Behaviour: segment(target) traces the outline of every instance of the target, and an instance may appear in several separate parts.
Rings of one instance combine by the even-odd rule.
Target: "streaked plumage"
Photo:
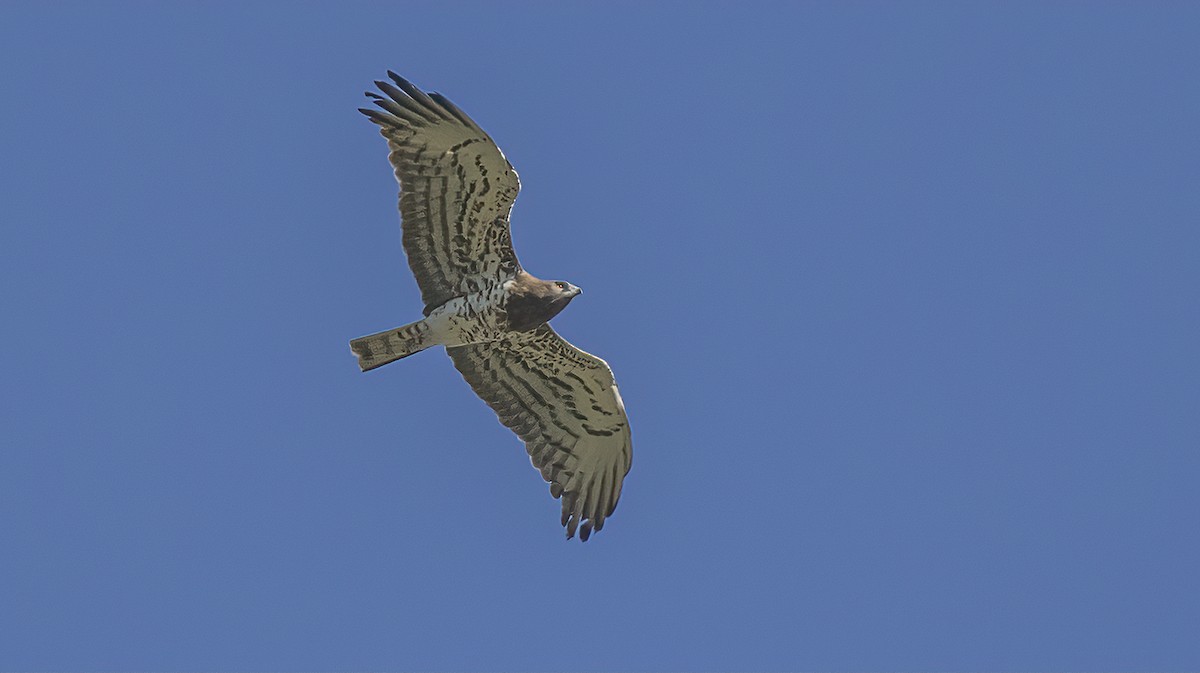
[[[512,248],[508,217],[520,186],[516,173],[490,137],[450,101],[436,93],[425,93],[389,70],[393,83],[375,82],[384,95],[367,92],[381,110],[360,110],[381,127],[401,190],[400,201],[405,252],[425,303],[424,320],[350,342],[364,372],[436,345],[443,345],[470,386],[525,443],[531,461],[550,485],[551,495],[562,500],[561,522],[570,538],[578,531],[583,541],[600,529],[616,507],[631,460],[630,428],[610,367],[604,361],[569,344],[547,324],[582,291],[568,282],[540,280],[523,270]]]

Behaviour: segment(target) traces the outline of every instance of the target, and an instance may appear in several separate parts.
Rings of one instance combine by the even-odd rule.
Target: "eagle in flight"
[[[612,515],[631,464],[631,432],[622,400],[608,363],[569,344],[547,323],[583,291],[569,282],[541,280],[523,269],[512,247],[508,219],[519,189],[518,175],[493,140],[459,108],[438,93],[426,93],[389,70],[391,82],[375,81],[382,94],[366,93],[380,109],[359,109],[382,130],[399,186],[404,249],[425,303],[423,320],[351,341],[350,346],[364,372],[438,345],[444,346],[455,366],[480,398],[494,410],[502,423],[524,440],[529,457],[562,505],[561,520],[569,540],[577,531],[584,542]]]

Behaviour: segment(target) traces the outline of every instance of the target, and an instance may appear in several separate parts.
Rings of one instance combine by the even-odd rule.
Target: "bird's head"
[[[551,283],[553,290],[557,294],[559,298],[569,300],[581,294],[582,290],[578,287],[566,281],[552,281]]]
[[[510,328],[516,331],[524,331],[533,329],[553,318],[567,306],[582,291],[578,287],[565,281],[548,281],[539,279],[521,270],[507,286],[508,298],[505,303]]]

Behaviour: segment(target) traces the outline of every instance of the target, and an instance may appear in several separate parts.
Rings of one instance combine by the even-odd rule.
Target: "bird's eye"
[[[565,290],[568,288],[567,287],[566,283],[562,282],[555,282],[556,286],[561,290]]]

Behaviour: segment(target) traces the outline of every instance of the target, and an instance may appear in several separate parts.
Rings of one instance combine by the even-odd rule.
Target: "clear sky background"
[[[0,4],[0,441],[0,669],[23,670],[1180,670],[1200,668],[1200,9],[1195,3],[448,4],[391,2],[340,7],[145,2]],[[554,503],[523,451],[437,350],[362,375],[347,340],[419,318],[420,298],[401,254],[395,187],[382,138],[354,109],[388,68],[453,99],[496,138],[523,178],[513,237],[528,269],[587,289],[554,324],[569,339],[613,364],[633,421],[634,460],[617,513],[590,543],[565,542]]]

